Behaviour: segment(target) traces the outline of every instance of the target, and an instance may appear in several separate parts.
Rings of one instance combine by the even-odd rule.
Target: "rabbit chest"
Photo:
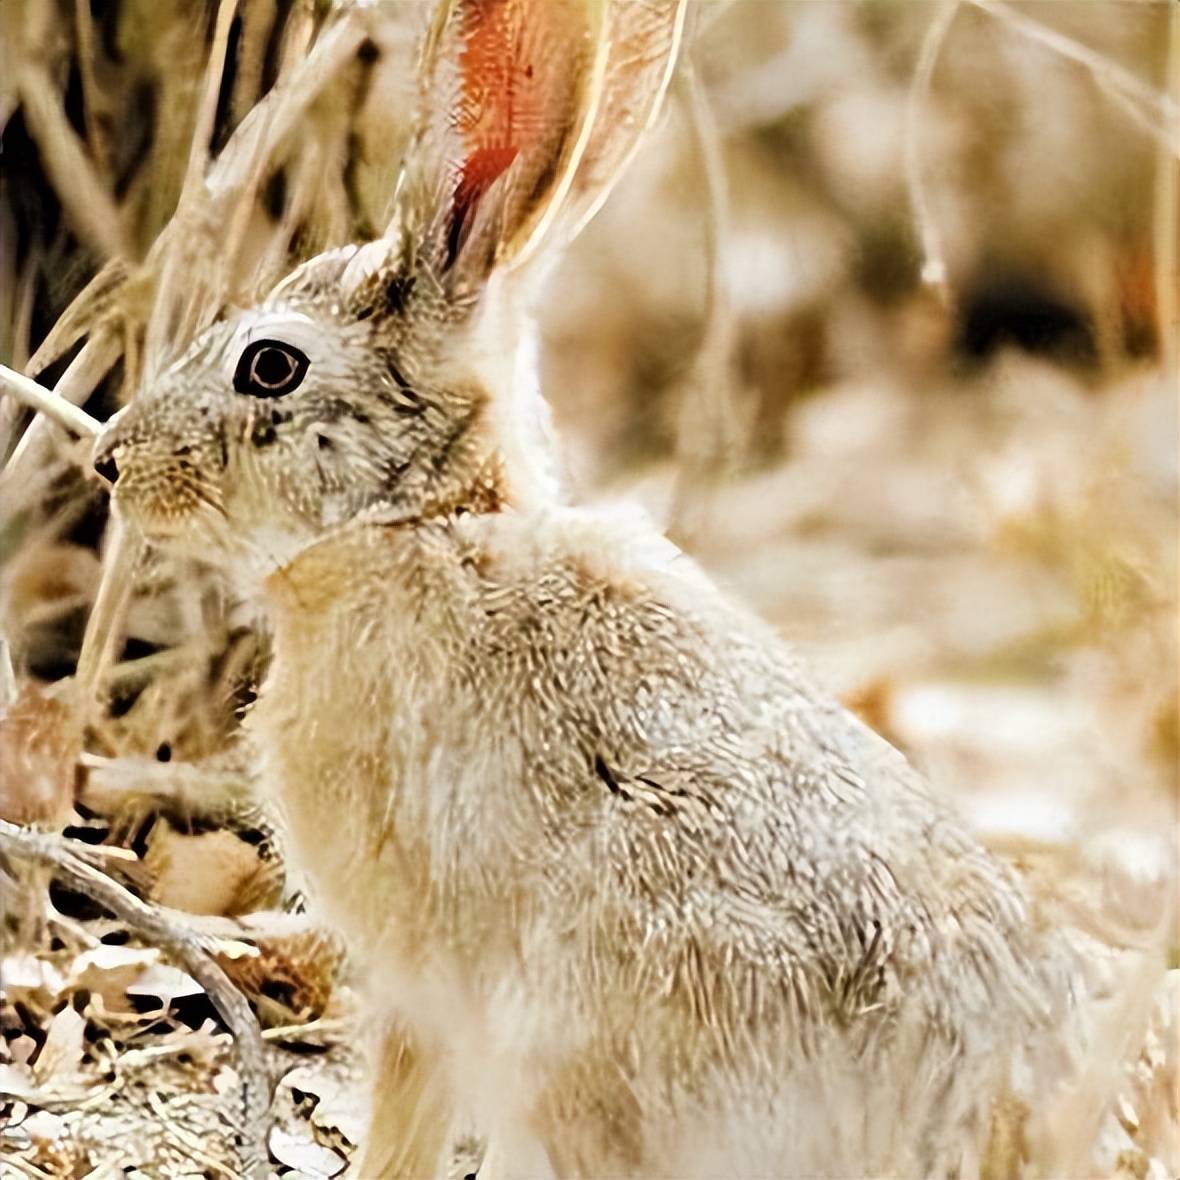
[[[442,583],[446,572],[424,567],[412,542],[401,547],[389,530],[374,529],[317,545],[271,581],[274,663],[249,723],[262,760],[262,781],[284,823],[295,862],[327,918],[343,933],[360,964],[397,977],[409,990],[436,979],[470,974],[472,964],[496,959],[496,944],[509,937],[498,915],[517,909],[519,884],[509,879],[519,825],[496,785],[521,773],[513,742],[498,742],[487,701],[458,672],[466,627],[455,615],[456,594]]]

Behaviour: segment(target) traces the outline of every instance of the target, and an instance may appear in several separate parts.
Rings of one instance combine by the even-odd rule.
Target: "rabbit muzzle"
[[[111,485],[112,506],[153,542],[175,541],[192,533],[192,541],[207,545],[223,528],[225,518],[222,489],[225,459],[221,428],[192,421],[180,421],[170,426],[136,404],[117,414],[96,442],[91,463],[98,474]]]

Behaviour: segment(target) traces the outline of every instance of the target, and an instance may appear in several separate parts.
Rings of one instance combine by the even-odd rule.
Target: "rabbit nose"
[[[100,476],[112,485],[116,482],[118,475],[118,468],[113,451],[101,451],[94,456],[93,467]]]

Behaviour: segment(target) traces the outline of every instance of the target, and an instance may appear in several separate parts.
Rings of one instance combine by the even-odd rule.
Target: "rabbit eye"
[[[307,356],[293,346],[277,340],[260,340],[251,343],[244,350],[239,360],[234,374],[233,385],[237,392],[264,398],[278,397],[287,394],[299,386],[310,364]]]

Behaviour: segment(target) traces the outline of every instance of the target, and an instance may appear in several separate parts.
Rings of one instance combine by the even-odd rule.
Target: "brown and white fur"
[[[360,1176],[439,1176],[450,1130],[465,1119],[487,1135],[489,1177],[977,1176],[1024,1050],[1066,1002],[1064,959],[1012,873],[978,846],[897,752],[816,689],[777,635],[716,587],[638,514],[609,516],[562,505],[547,473],[537,395],[501,249],[549,192],[515,164],[465,203],[442,181],[429,202],[415,186],[391,240],[313,259],[258,306],[215,325],[99,440],[98,465],[115,477],[115,506],[155,541],[224,561],[259,598],[273,631],[274,662],[248,726],[261,757],[260,780],[288,827],[292,854],[363,975],[373,1052],[373,1113]],[[243,349],[263,338],[288,342],[308,359],[302,383],[282,397],[258,397],[233,388]],[[488,5],[473,4],[459,37],[478,38]],[[543,155],[567,150],[550,138],[520,150]]]

